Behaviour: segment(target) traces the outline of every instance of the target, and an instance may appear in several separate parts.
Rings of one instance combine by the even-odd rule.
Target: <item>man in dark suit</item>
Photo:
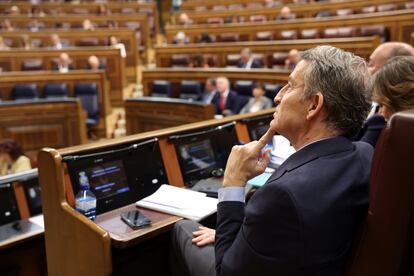
[[[67,53],[63,52],[59,55],[59,58],[56,64],[55,62],[52,67],[52,70],[58,71],[62,73],[66,73],[70,71],[75,69],[72,63],[74,62],[72,60]]]
[[[218,77],[216,80],[216,86],[218,93],[215,94],[211,102],[215,105],[215,114],[229,115],[234,114],[238,114],[242,107],[240,102],[240,98],[237,92],[230,90],[230,84],[229,80],[225,77]]]
[[[370,56],[368,66],[369,70],[372,75],[381,69],[387,61],[397,56],[414,56],[414,48],[410,45],[406,43],[400,42],[387,42],[378,46],[373,52]],[[375,147],[379,136],[386,123],[384,118],[378,114],[374,114],[367,119],[362,128],[359,132],[353,139],[356,140],[363,141],[369,143],[374,147]],[[379,111],[383,107],[379,107]]]
[[[258,141],[254,141],[242,146],[233,147],[226,166],[223,183],[223,188],[219,190],[219,199],[215,240],[215,266],[217,275],[342,275],[355,232],[367,210],[368,202],[368,185],[373,149],[369,144],[362,142],[352,142],[349,138],[357,132],[369,110],[370,102],[367,84],[368,71],[364,60],[352,54],[330,46],[322,46],[301,53],[302,59],[291,74],[288,83],[278,94],[275,99],[277,106],[268,132]],[[244,187],[248,180],[264,171],[269,161],[269,154],[262,151],[275,132],[285,136],[296,150],[273,174],[264,186],[253,195],[248,203],[244,204]],[[184,236],[174,235],[173,246],[178,249],[176,257],[184,256],[184,270],[195,275],[214,275],[214,272],[205,273],[210,267],[210,258],[204,257],[201,272],[193,264],[200,264],[194,259],[210,248],[193,246],[190,250],[180,247]],[[188,226],[186,221],[175,226],[174,233],[183,233],[181,225]],[[199,235],[194,233],[195,239],[189,238],[190,242],[200,243]],[[191,250],[192,258],[185,253]]]
[[[240,56],[240,60],[238,64],[238,67],[241,68],[249,69],[254,68],[262,68],[261,64],[256,60],[253,58],[251,50],[248,48],[244,48],[241,52]]]

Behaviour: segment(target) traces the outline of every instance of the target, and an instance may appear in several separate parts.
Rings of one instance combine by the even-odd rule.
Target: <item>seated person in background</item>
[[[189,39],[184,32],[180,31],[175,35],[175,36],[172,42],[174,44],[180,45],[184,45],[189,43]]]
[[[105,70],[105,66],[101,63],[98,57],[94,55],[90,56],[89,55],[88,60],[87,69],[92,70]]]
[[[84,21],[83,19],[82,26],[83,30],[90,31],[91,31],[95,30],[95,26],[94,25],[91,21],[90,19],[85,19]]]
[[[74,70],[74,66],[72,65],[73,61],[72,60],[67,53],[64,52],[59,55],[58,63],[53,64],[52,70],[55,70],[60,72],[61,73],[66,73],[70,71],[70,70]]]
[[[279,14],[276,19],[279,20],[287,20],[294,19],[296,18],[295,14],[293,14],[288,6],[284,6],[281,10]]]
[[[210,43],[214,42],[210,35],[206,32],[202,32],[200,37],[200,41],[198,42],[203,43]]]
[[[265,0],[265,7],[270,8],[276,7],[281,5],[282,2],[280,1],[269,0]]]
[[[200,54],[195,54],[197,55],[192,55],[191,58],[190,63],[189,61],[188,67],[193,68],[208,68],[209,66],[205,61],[204,56]]]
[[[372,76],[373,75],[380,70],[387,61],[394,57],[399,56],[414,56],[414,48],[410,45],[405,43],[399,42],[387,42],[378,46],[370,56],[369,61],[368,68]],[[359,132],[353,139],[369,143],[375,147],[378,138],[382,130],[386,123],[384,117],[380,114],[374,114],[367,119],[362,128]]]
[[[251,49],[249,48],[243,48],[240,54],[240,60],[237,67],[242,68],[248,69],[253,68],[260,68],[262,67],[259,62],[258,62],[253,58]]]
[[[1,26],[1,29],[5,31],[14,31],[15,29],[15,28],[12,23],[9,19],[4,19]]]
[[[217,275],[276,275],[280,276],[295,275],[343,275],[354,238],[367,211],[368,203],[368,187],[373,149],[368,143],[352,142],[349,138],[360,128],[370,108],[368,70],[364,60],[348,52],[329,46],[320,46],[301,53],[302,60],[290,75],[288,83],[275,97],[276,109],[269,129],[259,141],[254,141],[242,146],[234,146],[227,161],[223,182],[223,188],[219,190],[217,212],[217,227],[214,239],[211,229],[199,228],[197,223],[185,220],[175,223],[172,240],[176,269],[183,275],[214,275],[214,268]],[[246,205],[244,199],[244,187],[249,179],[264,172],[269,162],[268,152],[263,152],[263,148],[273,136],[276,132],[287,138],[296,150],[273,174],[266,183],[252,196]],[[191,244],[213,243],[215,239],[215,246],[208,245],[200,248]]]
[[[398,56],[391,59],[374,75],[373,88],[373,100],[380,104],[379,113],[381,115],[388,121],[393,114],[397,112],[414,108],[414,56]]]
[[[110,46],[117,49],[121,49],[120,50],[121,57],[126,58],[127,54],[126,53],[125,45],[123,43],[119,42],[118,38],[115,36],[110,36],[109,39]]]
[[[246,113],[255,112],[272,107],[272,102],[269,98],[265,96],[265,90],[263,84],[259,83],[255,83],[252,93],[253,97],[249,99],[248,103],[241,109],[240,113]]]
[[[10,48],[10,47],[6,45],[2,36],[0,36],[0,50],[9,50]]]
[[[216,83],[217,91],[219,92],[218,96],[214,97],[212,103],[216,106],[215,114],[220,114],[225,116],[234,114],[238,114],[241,108],[240,103],[239,95],[234,91],[230,90],[230,84],[229,80],[225,77],[216,77]]]
[[[20,12],[20,8],[18,6],[14,5],[11,7],[10,6],[9,13],[11,15],[18,15],[22,12]]]
[[[98,15],[110,15],[112,13],[110,9],[108,8],[106,4],[100,4],[98,8]]]
[[[0,176],[11,174],[24,171],[31,169],[31,163],[29,158],[25,156],[20,146],[14,140],[10,139],[4,139],[0,141]]]
[[[386,42],[378,46],[370,56],[368,66],[370,73],[373,74],[377,72],[390,58],[398,56],[414,56],[414,48],[410,45],[406,43],[400,42]]]
[[[28,50],[32,49],[33,47],[31,43],[30,37],[26,34],[25,34],[21,36],[21,40],[22,46],[23,49]]]
[[[285,61],[285,67],[289,69],[293,70],[298,63],[299,63],[300,59],[299,51],[297,49],[293,49],[289,51],[288,56]]]
[[[51,44],[50,48],[55,49],[61,49],[65,47],[62,43],[58,34],[55,33],[50,36]]]
[[[36,19],[32,19],[34,20],[30,21],[27,27],[29,31],[33,32],[37,32],[43,29],[44,28],[44,24],[43,24]]]
[[[218,92],[216,88],[216,79],[212,77],[206,80],[204,88],[204,91],[201,97],[201,101],[205,103],[212,103],[214,98],[219,96]]]
[[[188,14],[183,12],[183,13],[180,14],[178,20],[178,25],[180,25],[187,26],[192,24],[192,20],[189,18]]]

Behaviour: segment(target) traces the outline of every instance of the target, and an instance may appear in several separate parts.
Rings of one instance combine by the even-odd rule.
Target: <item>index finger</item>
[[[273,137],[274,135],[274,131],[269,128],[265,134],[259,139],[257,145],[260,149],[264,147]]]

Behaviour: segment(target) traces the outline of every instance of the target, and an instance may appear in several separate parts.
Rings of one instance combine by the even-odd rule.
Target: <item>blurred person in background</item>
[[[0,176],[11,174],[28,170],[32,169],[30,159],[26,156],[25,156],[22,150],[21,146],[11,139],[4,139],[0,141]]]

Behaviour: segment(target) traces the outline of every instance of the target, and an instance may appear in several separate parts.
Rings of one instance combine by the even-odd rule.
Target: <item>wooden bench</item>
[[[131,98],[127,99],[125,104],[126,124],[127,133],[128,135],[140,133],[147,131],[165,128],[195,122],[202,121],[214,118],[214,107],[212,104],[208,104],[201,102],[194,102],[186,100],[151,97],[142,97],[138,98]]]
[[[389,4],[390,0],[362,0],[364,1],[350,0],[352,1],[340,2],[321,2],[307,3],[306,5],[292,4],[286,4],[296,16],[296,18],[313,18],[319,11],[330,12],[332,16],[336,15],[337,10],[342,9],[352,9],[356,13],[360,13],[361,8],[369,6],[375,6],[383,4]],[[261,15],[265,16],[269,22],[276,19],[280,11],[283,6],[272,8],[265,8],[267,7],[250,9],[246,8],[242,9],[218,11],[210,10],[201,12],[195,11],[185,11],[194,24],[207,24],[208,18],[222,18],[223,20],[234,16],[245,21],[245,22],[250,21],[250,16]],[[400,9],[405,9],[404,4],[408,0],[396,0],[391,2],[398,5]],[[178,22],[179,13],[175,17],[175,22]],[[204,6],[204,4],[199,4],[200,6]]]
[[[52,146],[59,148],[82,144],[86,143],[87,139],[86,132],[86,116],[82,109],[78,99],[72,98],[64,100],[49,100],[27,101],[5,102],[0,102],[0,137],[5,138],[11,138],[19,143],[30,157],[35,157],[36,153],[42,148],[46,146]]]
[[[118,275],[119,271],[129,272],[137,268],[136,261],[138,260],[141,274],[146,275],[165,275],[161,272],[168,262],[168,245],[170,228],[182,218],[139,208],[152,222],[151,226],[134,230],[123,223],[119,217],[122,212],[138,209],[134,203],[113,210],[99,215],[94,222],[77,212],[74,208],[74,183],[71,182],[63,157],[70,155],[82,155],[88,153],[92,154],[123,147],[157,138],[168,182],[177,186],[184,186],[174,145],[168,138],[172,135],[193,132],[203,130],[246,118],[271,114],[273,109],[257,113],[233,116],[218,120],[211,120],[155,131],[65,149],[57,150],[50,148],[43,149],[39,154],[39,177],[42,190],[44,219],[46,228],[45,237],[48,271],[50,275]],[[236,123],[236,130],[238,137],[246,128],[240,127]]]
[[[0,32],[0,36],[12,43],[11,48],[23,47],[22,42],[22,36],[28,36],[32,45],[41,44],[39,48],[46,48],[51,45],[50,35],[54,34],[58,34],[62,41],[66,42],[71,47],[82,47],[82,42],[86,40],[97,39],[99,44],[98,46],[108,46],[108,41],[110,36],[116,36],[125,46],[127,55],[126,64],[126,71],[128,80],[132,82],[136,82],[137,73],[138,55],[139,48],[138,47],[135,35],[135,31],[127,28],[122,28],[118,29],[99,29],[92,31],[76,30],[68,30],[54,29],[44,30],[37,32],[24,31],[20,30],[11,32],[5,32],[7,31]],[[88,47],[83,49],[87,51]]]
[[[39,4],[31,4],[30,2],[20,1],[13,1],[13,3],[0,3],[0,13],[4,14],[9,10],[12,5],[18,7],[21,13],[32,14],[32,9],[38,9],[47,14],[52,14],[60,12],[66,14],[86,13],[91,15],[95,14],[99,14],[99,7],[103,5],[114,14],[136,14],[140,13],[148,15],[150,21],[153,21],[154,27],[152,31],[159,32],[159,19],[156,2],[143,3],[133,2],[110,2],[102,4],[91,2],[82,2],[75,5],[71,3],[57,3],[43,2]],[[127,9],[126,13],[124,9]]]
[[[208,34],[217,36],[224,33],[238,33],[240,36],[240,40],[251,41],[256,40],[256,33],[266,31],[280,33],[281,31],[290,30],[299,31],[307,29],[317,29],[319,32],[327,28],[332,28],[350,26],[359,28],[363,26],[375,26],[380,25],[386,27],[390,34],[390,40],[395,41],[400,41],[409,42],[410,36],[414,29],[414,9],[408,9],[404,10],[400,10],[367,14],[350,15],[346,17],[334,17],[314,18],[298,19],[279,22],[279,21],[266,22],[259,24],[254,22],[236,23],[217,25],[205,25],[177,26],[166,26],[166,33],[167,41],[172,42],[175,35],[180,31],[184,31],[191,41],[197,41],[197,37],[203,32],[207,32]]]
[[[2,100],[12,100],[11,95],[12,87],[17,84],[33,83],[37,85],[41,97],[43,97],[42,91],[45,84],[50,83],[63,83],[67,84],[69,96],[74,96],[74,85],[80,83],[96,83],[98,88],[99,96],[99,101],[100,117],[99,124],[92,129],[95,135],[99,137],[106,137],[107,129],[106,117],[111,113],[111,108],[108,95],[108,86],[106,82],[104,72],[100,71],[93,72],[91,71],[72,71],[66,74],[50,71],[39,71],[37,72],[20,72],[2,73],[0,80],[0,91]],[[86,142],[83,133],[86,126],[85,120],[81,122],[82,131],[79,131],[78,127],[73,128],[74,133],[79,132],[80,138],[74,139],[67,135],[60,134],[55,138],[64,139],[71,139],[69,144],[58,144],[58,147],[81,144]],[[28,115],[25,122],[24,115],[28,113],[19,114],[19,108],[12,105],[6,108],[15,110],[11,117],[18,116],[12,120],[7,116],[0,119],[1,120],[9,120],[7,127],[12,129],[15,127],[13,121],[18,119],[29,126],[33,115]],[[27,104],[28,110],[33,107],[39,108],[39,113],[40,119],[34,118],[40,122],[48,114],[43,114],[42,107],[44,105]],[[51,107],[54,103],[48,104],[46,102],[44,106],[49,108],[58,115],[61,116],[59,109]],[[40,150],[38,149],[49,144],[45,143],[40,146],[37,143],[35,150]],[[69,102],[69,107],[75,108],[72,112],[76,112],[76,107],[73,103]],[[6,132],[0,136],[5,138],[9,132],[5,130]],[[24,135],[30,140],[30,135]],[[48,137],[40,136],[39,138],[43,139]],[[24,146],[27,141],[22,141]],[[1,124],[1,127],[6,127],[5,125]],[[63,118],[59,117],[58,120]]]
[[[254,69],[248,70],[244,69],[208,68],[210,69],[194,68],[159,68],[157,69],[149,69],[143,70],[143,76],[142,80],[144,96],[150,96],[152,84],[155,80],[166,80],[171,81],[173,97],[179,97],[180,91],[180,82],[183,80],[196,80],[204,84],[207,78],[223,76],[227,77],[230,81],[232,83],[237,80],[251,80],[264,83],[274,84],[278,84],[282,85],[286,84],[291,70],[286,70],[282,69],[278,70],[274,69]]]
[[[62,52],[66,52],[73,60],[75,69],[86,69],[88,57],[93,54],[101,58],[106,60],[106,74],[110,84],[109,96],[110,102],[114,105],[122,105],[123,101],[123,89],[126,85],[125,63],[125,59],[121,57],[120,50],[109,47],[90,47],[86,49],[81,47],[77,47],[75,48],[68,48],[59,50],[53,49],[14,50],[0,51],[0,67],[2,67],[4,71],[22,71],[22,66],[25,60],[36,59],[40,59],[42,62],[42,70],[52,70],[52,67],[56,60]],[[61,74],[62,78],[65,74]]]
[[[0,15],[0,22],[2,22],[6,19],[10,20],[15,29],[27,29],[28,24],[35,19],[46,29],[52,29],[60,27],[62,28],[71,29],[82,28],[82,24],[83,20],[88,19],[99,27],[106,29],[109,21],[117,24],[117,28],[128,27],[128,23],[137,24],[137,26],[129,26],[134,30],[138,27],[140,35],[138,37],[146,47],[151,46],[150,34],[149,30],[148,17],[146,14],[115,14],[103,16],[95,15],[83,15],[65,14],[63,15],[50,15],[43,17],[32,17],[24,15]],[[65,26],[65,24],[69,24],[69,26]]]
[[[224,43],[217,43],[178,45],[171,44],[164,46],[154,46],[157,67],[171,67],[171,59],[173,55],[180,54],[186,54],[190,56],[203,55],[213,55],[217,57],[218,67],[222,67],[226,66],[226,56],[232,54],[240,54],[241,50],[247,47],[251,49],[254,54],[261,54],[265,55],[266,59],[270,58],[273,53],[278,52],[288,52],[292,49],[304,50],[312,48],[319,45],[328,44],[354,53],[365,58],[367,58],[380,43],[380,38],[377,36],[373,37],[336,38],[330,39],[313,39],[291,40],[267,41],[244,42]]]

